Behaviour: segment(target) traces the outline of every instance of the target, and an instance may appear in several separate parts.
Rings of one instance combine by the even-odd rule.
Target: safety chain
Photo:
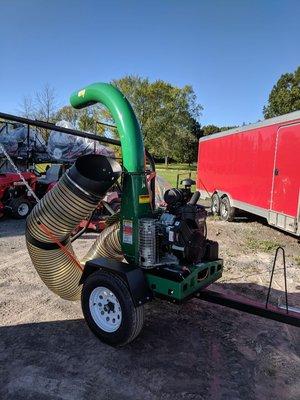
[[[25,179],[22,174],[13,161],[9,155],[6,151],[3,145],[3,144],[0,143],[0,148],[6,157],[9,162],[13,167],[16,172],[19,176],[22,181],[26,187],[28,191],[33,197],[36,201],[37,202],[39,202],[39,199],[28,183]]]

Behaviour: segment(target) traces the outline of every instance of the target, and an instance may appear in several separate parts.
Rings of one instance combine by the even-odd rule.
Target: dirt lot
[[[66,302],[53,295],[41,282],[31,263],[25,247],[24,232],[24,222],[12,220],[0,221],[0,286],[0,399],[37,399],[41,400],[64,399],[76,400],[93,399],[117,400],[122,399],[150,400],[161,399],[214,399],[250,399],[295,400],[300,398],[300,329],[195,300],[180,306],[157,301],[147,305],[146,322],[143,332],[135,342],[122,349],[113,349],[99,342],[88,329],[83,319],[79,303]],[[300,246],[296,239],[264,225],[257,221],[226,223],[210,218],[208,222],[209,238],[219,241],[222,256],[225,262],[224,276],[214,289],[243,293],[250,297],[262,299],[266,294],[274,251],[277,245],[284,245],[287,253],[288,283],[291,303],[300,305],[299,292]],[[278,268],[275,275],[273,303],[283,298],[282,268]],[[76,241],[76,249],[82,256],[96,236],[88,233],[85,238]]]

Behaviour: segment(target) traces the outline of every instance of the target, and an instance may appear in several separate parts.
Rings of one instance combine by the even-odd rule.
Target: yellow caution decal
[[[139,204],[143,204],[150,203],[150,196],[148,195],[139,195]]]
[[[84,97],[85,95],[85,89],[81,90],[78,92],[78,97]]]

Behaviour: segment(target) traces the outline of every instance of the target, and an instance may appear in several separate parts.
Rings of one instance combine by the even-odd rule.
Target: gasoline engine
[[[185,185],[184,189],[173,188],[166,191],[164,195],[164,200],[166,204],[166,209],[160,213],[156,219],[140,219],[139,224],[139,240],[140,266],[144,268],[152,268],[162,265],[186,265],[201,262],[205,255],[207,249],[206,232],[206,218],[207,214],[205,208],[197,204],[199,197],[199,192],[191,193],[191,185],[196,183],[190,179],[181,182]]]

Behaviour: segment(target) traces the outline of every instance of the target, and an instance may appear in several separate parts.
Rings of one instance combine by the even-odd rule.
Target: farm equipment
[[[70,101],[74,108],[81,108],[99,102],[107,107],[115,121],[121,140],[123,169],[115,159],[99,155],[87,155],[80,157],[62,177],[58,183],[35,207],[27,220],[26,240],[29,253],[36,270],[48,288],[64,299],[71,300],[81,299],[83,314],[88,325],[95,335],[108,344],[118,346],[131,342],[141,331],[144,318],[144,305],[155,297],[165,299],[175,303],[180,303],[203,292],[206,301],[222,302],[216,297],[203,290],[222,276],[223,262],[218,255],[218,243],[207,239],[205,208],[197,204],[199,192],[192,193],[190,180],[183,181],[184,187],[168,189],[164,194],[165,208],[155,207],[155,165],[151,163],[152,172],[145,169],[145,150],[138,122],[129,102],[116,88],[109,84],[95,83],[73,94]],[[80,221],[88,218],[109,189],[120,179],[122,188],[120,212],[108,223],[84,258],[80,261],[76,258],[71,245],[70,234]]]
[[[0,113],[7,120],[0,129],[0,197],[0,218],[5,214],[20,218],[25,218],[37,202],[56,185],[61,176],[79,155],[90,154],[101,154],[109,157],[114,156],[113,150],[90,138],[91,134],[74,130],[64,120],[55,125],[41,121],[34,121],[29,119]],[[104,201],[99,204],[93,215],[93,220],[89,221],[88,229],[100,231],[104,228],[104,218],[115,206],[115,193],[108,193]],[[42,149],[48,155],[48,162],[52,162],[51,156],[62,163],[46,164],[45,174],[41,175],[39,168],[43,169],[43,165],[34,163],[45,158],[41,156]],[[39,128],[51,130],[49,140],[47,144],[38,131]],[[83,219],[78,226],[77,230],[86,225],[87,221]],[[14,129],[8,129],[10,125]]]
[[[49,191],[55,186],[65,171],[66,171],[67,167],[65,164],[53,164],[48,168],[47,168],[45,172],[45,176],[42,176],[38,178],[37,177],[37,181],[35,191],[38,198],[40,199]]]
[[[24,181],[26,181],[30,187],[34,192],[37,179],[36,175],[31,172],[22,172],[23,181],[18,173],[9,172],[5,173],[0,173],[0,216],[2,216],[7,212],[11,213],[14,217],[19,219],[26,218],[35,203],[34,199],[28,189]]]

